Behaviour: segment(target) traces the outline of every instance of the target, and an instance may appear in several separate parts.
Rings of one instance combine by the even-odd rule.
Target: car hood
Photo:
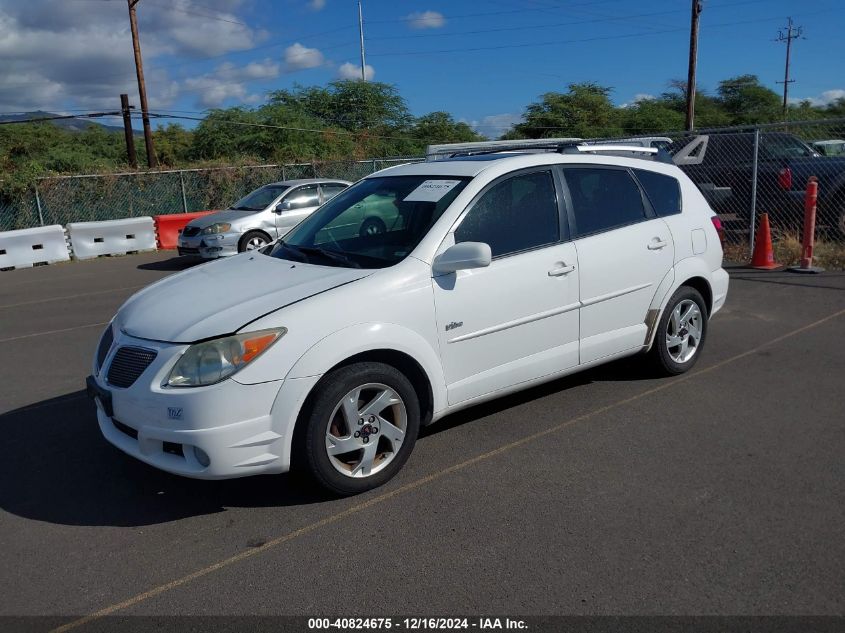
[[[219,211],[203,216],[196,218],[188,222],[186,226],[190,226],[202,229],[215,223],[222,222],[235,223],[263,211],[245,211],[229,209],[227,210]]]
[[[159,341],[187,343],[232,333],[254,320],[293,303],[370,275],[374,271],[312,265],[275,258],[258,253],[246,253],[226,259],[203,264],[160,281],[138,292],[121,307],[116,318],[117,325],[130,336]]]

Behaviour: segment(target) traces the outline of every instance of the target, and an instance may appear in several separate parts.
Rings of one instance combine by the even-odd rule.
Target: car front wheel
[[[315,392],[301,422],[306,425],[303,433],[305,465],[316,481],[336,495],[356,494],[384,484],[399,471],[412,451],[419,429],[419,402],[412,384],[402,373],[393,367],[382,363],[365,362],[342,367],[324,377]]]
[[[260,248],[268,244],[270,240],[268,239],[267,235],[260,231],[251,231],[243,235],[239,242],[239,252],[243,252]]]
[[[705,303],[700,293],[692,287],[682,286],[675,293],[670,300],[659,322],[652,350],[652,356],[659,370],[664,374],[677,375],[686,372],[697,362],[705,342],[708,324],[708,318]]]

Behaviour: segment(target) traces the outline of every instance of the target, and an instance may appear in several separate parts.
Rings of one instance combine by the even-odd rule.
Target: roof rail
[[[429,162],[457,156],[465,156],[510,151],[535,151],[539,150],[552,151],[557,151],[562,145],[576,142],[582,140],[578,138],[547,138],[543,139],[528,139],[472,142],[429,145],[426,149],[426,161]]]
[[[592,144],[580,143],[576,144],[561,145],[560,149],[562,153],[575,153],[588,152],[592,153],[599,152],[624,152],[635,153],[658,154],[658,148],[627,145],[621,144],[617,145],[609,144]]]

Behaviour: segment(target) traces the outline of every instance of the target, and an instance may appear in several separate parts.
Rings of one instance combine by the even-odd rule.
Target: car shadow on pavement
[[[137,268],[141,270],[166,271],[181,271],[206,262],[201,257],[181,256],[175,256],[166,260],[150,262],[138,265]]]
[[[122,453],[103,438],[97,424],[94,406],[81,390],[0,415],[0,427],[5,433],[0,448],[0,509],[18,516],[56,524],[94,526],[140,526],[164,523],[192,516],[218,513],[229,507],[280,507],[324,502],[332,498],[314,485],[291,475],[260,476],[222,481],[202,481],[171,475],[148,466]]]
[[[4,438],[0,446],[0,508],[14,515],[55,524],[90,526],[145,526],[224,511],[229,507],[283,507],[326,502],[335,498],[304,477],[289,474],[258,476],[220,481],[195,480],[165,473],[124,454],[104,440],[98,427],[93,404],[82,390],[23,407],[0,415]],[[421,431],[420,440],[546,396],[594,382],[653,378],[634,357],[575,374],[458,412]]]

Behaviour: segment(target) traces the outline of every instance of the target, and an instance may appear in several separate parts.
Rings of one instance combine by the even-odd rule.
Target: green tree
[[[483,140],[482,136],[478,134],[467,124],[463,122],[456,122],[448,112],[436,111],[417,118],[412,129],[412,135],[423,144],[461,142],[470,142]]]
[[[567,93],[548,92],[541,96],[540,101],[530,104],[526,109],[522,122],[517,124],[507,136],[518,138],[542,138],[568,136],[583,138],[614,136],[621,134],[622,130],[619,124],[617,111],[609,97],[611,89],[589,82],[569,84]]]
[[[153,134],[155,153],[160,163],[165,166],[175,167],[190,162],[194,134],[179,124],[168,124],[155,130]],[[136,140],[136,151],[139,144]],[[140,142],[141,148],[144,142]]]
[[[718,97],[718,102],[731,119],[731,124],[748,124],[772,122],[780,119],[782,112],[782,101],[778,94],[772,90],[762,85],[756,75],[746,74],[721,81],[717,89]]]

